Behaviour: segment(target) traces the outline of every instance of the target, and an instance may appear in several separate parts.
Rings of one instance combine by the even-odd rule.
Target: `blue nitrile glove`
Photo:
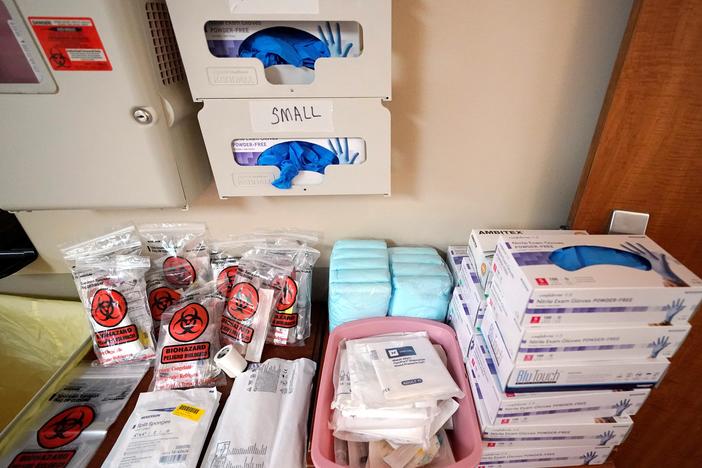
[[[339,138],[335,138],[334,140],[336,143],[336,147],[331,139],[328,139],[328,144],[331,150],[338,158],[341,164],[354,164],[359,154],[358,152],[350,153],[348,143],[348,138],[343,138],[343,149],[341,142]]]
[[[276,26],[258,31],[245,39],[239,47],[239,56],[259,58],[265,68],[275,65],[286,64],[314,69],[315,62],[319,57],[331,57],[329,48],[324,41],[305,31],[285,26]]]
[[[618,265],[637,269],[647,271],[652,268],[651,263],[645,258],[635,252],[620,250],[608,247],[583,245],[581,246],[570,246],[555,250],[549,256],[550,261],[561,268],[570,271],[575,271],[589,266],[598,265]]]
[[[661,337],[649,344],[652,349],[650,357],[656,358],[661,351],[670,345],[669,337],[665,336],[666,337]]]
[[[621,246],[628,251],[640,256],[650,262],[651,268],[663,278],[665,286],[674,286],[685,287],[689,285],[678,277],[670,268],[666,255],[661,252],[656,253],[652,252],[640,243],[634,243],[626,242]]]
[[[258,157],[257,165],[262,166],[277,166],[280,170],[280,176],[271,183],[279,189],[287,189],[291,188],[293,179],[301,170],[317,172],[323,174],[326,167],[331,164],[338,164],[338,159],[335,154],[322,146],[307,142],[301,141],[292,141],[277,144],[267,149]]]
[[[614,407],[616,411],[615,414],[617,416],[621,416],[625,410],[631,407],[631,400],[629,399],[623,399],[618,402]]]
[[[597,458],[597,453],[592,451],[586,453],[579,458],[583,458],[583,465],[588,465],[594,460]]]
[[[333,35],[330,22],[326,22],[327,35],[326,36],[321,26],[318,26],[318,30],[321,41],[327,46],[332,56],[337,57],[347,57],[350,50],[353,46],[353,43],[349,43],[345,46],[342,46],[342,40],[341,36],[340,25],[337,21],[335,25],[336,33],[336,39]]]
[[[614,432],[610,430],[603,433],[597,436],[600,440],[598,445],[603,446],[605,446],[609,441],[615,437],[615,436]]]
[[[679,299],[672,302],[671,304],[667,305],[662,309],[666,311],[666,317],[663,323],[665,325],[669,325],[674,317],[676,315],[683,310],[684,310],[685,306],[684,300]]]

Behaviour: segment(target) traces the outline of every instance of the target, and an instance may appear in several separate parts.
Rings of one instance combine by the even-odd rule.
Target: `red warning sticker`
[[[28,17],[29,21],[40,44],[53,69],[63,71],[111,71],[112,67],[93,21],[92,18],[51,17]]]
[[[227,317],[223,315],[221,325],[221,332],[237,341],[245,343],[251,343],[254,332],[253,328],[249,327]]]
[[[210,359],[210,342],[200,342],[191,344],[166,346],[162,348],[161,363],[164,364],[202,360]]]
[[[19,453],[8,466],[12,468],[62,468],[66,467],[75,454],[75,450],[68,450],[66,451],[58,451],[24,452]]]
[[[297,326],[298,322],[298,313],[290,314],[278,312],[273,315],[271,325],[275,327],[286,328],[292,328]]]
[[[135,325],[130,325],[128,326],[100,331],[95,333],[95,341],[99,348],[104,348],[118,345],[138,340],[138,333]]]

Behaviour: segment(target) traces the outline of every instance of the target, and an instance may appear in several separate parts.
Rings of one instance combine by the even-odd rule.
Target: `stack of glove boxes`
[[[477,310],[470,307],[459,286],[454,293],[449,319],[459,335],[483,433],[484,452],[482,462],[488,466],[561,466],[603,463],[615,445],[622,442],[632,427],[631,416],[638,410],[652,387],[660,381],[668,365],[668,360],[682,343],[690,328],[688,321],[702,299],[702,281],[653,242],[644,236],[559,236],[543,235],[502,236],[496,247],[484,316],[477,331]],[[470,263],[463,259],[459,276],[461,285],[469,284]]]

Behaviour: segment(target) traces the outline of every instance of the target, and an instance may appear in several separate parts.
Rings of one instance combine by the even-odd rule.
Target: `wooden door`
[[[635,0],[605,101],[571,213],[570,224],[574,229],[585,229],[593,233],[605,233],[612,210],[619,209],[650,213],[647,234],[702,277],[702,0]],[[702,467],[702,317],[700,310],[691,321],[693,328],[685,343],[672,360],[672,364],[661,386],[655,389],[635,419],[633,432],[612,457],[617,468],[634,467]]]

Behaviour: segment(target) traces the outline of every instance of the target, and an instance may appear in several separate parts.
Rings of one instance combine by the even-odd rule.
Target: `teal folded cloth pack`
[[[397,247],[389,249],[391,274],[392,294],[389,309],[389,316],[403,316],[445,321],[452,290],[453,282],[450,272],[444,262],[435,249],[427,247]]]
[[[330,269],[330,273],[329,280],[330,284],[335,283],[390,283],[390,273],[386,265],[384,269],[379,268],[369,269]]]
[[[388,265],[388,259],[385,257],[377,257],[369,258],[361,257],[359,258],[354,257],[350,258],[342,258],[336,259],[331,263],[330,268],[331,271],[342,270],[349,270],[380,269],[384,268],[387,269]]]
[[[385,241],[377,240],[357,240],[347,239],[335,242],[330,259],[328,304],[329,322],[330,331],[339,325],[354,320],[375,317],[382,317],[387,315],[392,292],[391,279],[388,258],[388,250]]]
[[[391,263],[401,263],[422,264],[445,265],[443,260],[435,250],[433,255],[423,254],[413,254],[403,253],[391,254],[390,261],[391,259]]]
[[[332,251],[331,262],[342,259],[365,259],[378,258],[383,259],[387,266],[388,260],[388,253],[386,249],[368,248],[348,248],[346,247],[337,249],[336,246]]]

